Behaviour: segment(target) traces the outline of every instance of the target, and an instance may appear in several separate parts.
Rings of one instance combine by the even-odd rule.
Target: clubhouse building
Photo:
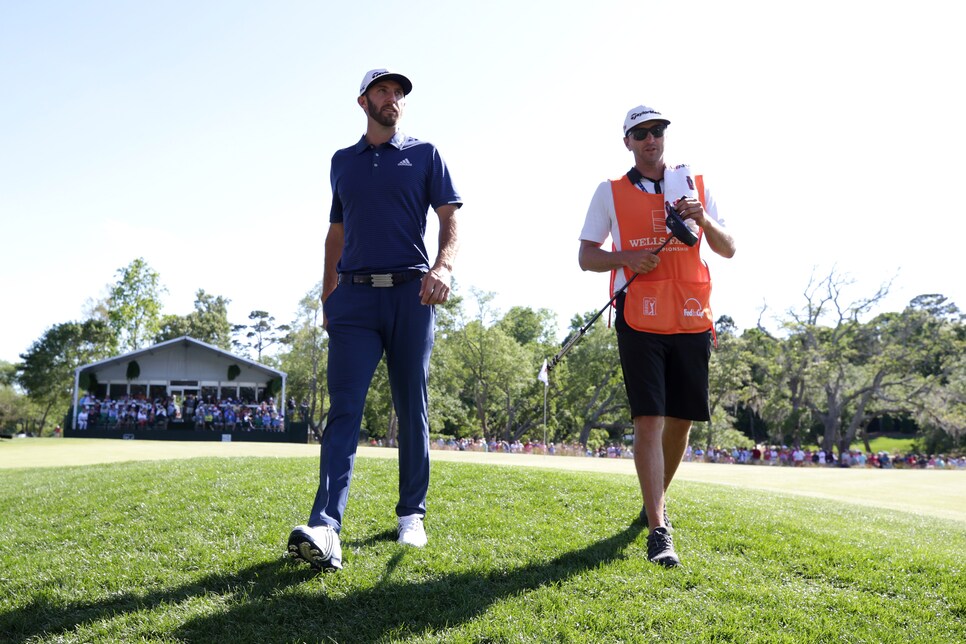
[[[295,409],[285,409],[286,373],[186,336],[148,347],[79,367],[75,370],[72,407],[65,421],[64,436],[131,439],[307,442],[307,424],[285,416]]]

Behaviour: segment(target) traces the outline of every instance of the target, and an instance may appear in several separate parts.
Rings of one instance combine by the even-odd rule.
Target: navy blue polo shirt
[[[354,146],[337,151],[332,158],[330,178],[332,190],[331,223],[343,223],[346,242],[336,270],[341,273],[397,272],[414,269],[429,270],[430,264],[424,241],[428,211],[449,204],[463,205],[454,187],[447,167],[435,146],[397,132],[390,141],[378,146],[369,145],[364,136]]]

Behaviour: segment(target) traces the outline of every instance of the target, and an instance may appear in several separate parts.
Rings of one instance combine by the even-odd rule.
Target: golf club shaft
[[[615,293],[607,304],[600,310],[575,334],[571,337],[558,353],[552,359],[548,364],[547,371],[551,371],[587,331],[594,322],[610,307],[620,294],[624,292],[631,282],[639,275],[636,272],[625,284],[624,286]]]
[[[634,273],[630,279],[616,292],[604,307],[600,310],[583,326],[579,330],[576,334],[571,337],[558,353],[548,364],[547,369],[548,373],[552,370],[586,332],[590,327],[616,300],[629,286],[640,273]],[[670,235],[659,247],[651,252],[656,255],[665,247],[672,237]]]

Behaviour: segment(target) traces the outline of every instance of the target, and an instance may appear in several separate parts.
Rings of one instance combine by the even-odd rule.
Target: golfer
[[[674,549],[665,504],[665,494],[685,452],[692,422],[709,420],[708,369],[713,333],[713,320],[710,307],[711,279],[700,253],[705,243],[717,254],[729,258],[735,254],[735,242],[725,228],[701,175],[693,174],[687,165],[669,166],[664,159],[665,132],[671,121],[657,110],[641,105],[629,110],[623,123],[624,145],[633,154],[634,165],[625,176],[601,183],[593,195],[580,236],[579,265],[584,270],[612,273],[612,294],[621,288],[635,273],[640,274],[616,300],[616,327],[621,364],[634,427],[634,459],[643,499],[640,519],[649,529],[647,543],[649,560],[669,567],[681,564]],[[665,225],[665,205],[673,207],[699,240],[693,247],[672,238],[659,256],[652,251],[671,236]],[[615,250],[601,248],[609,236]]]
[[[323,300],[324,325],[329,335],[327,381],[330,405],[321,443],[320,484],[308,521],[291,532],[287,546],[290,555],[326,572],[343,568],[339,535],[342,527],[367,392],[379,360],[386,355],[393,404],[398,417],[399,498],[395,508],[399,543],[422,548],[428,542],[423,524],[429,480],[428,371],[434,339],[435,305],[446,302],[450,293],[451,273],[457,249],[457,210],[462,204],[443,159],[432,144],[403,135],[398,125],[413,85],[405,75],[375,68],[363,76],[357,101],[367,118],[367,131],[355,145],[335,152],[331,164],[332,201],[324,249]],[[428,212],[431,207],[439,218],[438,256],[430,266],[424,241]]]

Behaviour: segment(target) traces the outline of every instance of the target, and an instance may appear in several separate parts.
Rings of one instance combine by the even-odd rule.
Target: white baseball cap
[[[410,80],[402,74],[396,73],[384,68],[369,70],[364,76],[361,82],[359,96],[364,95],[370,85],[379,80],[393,80],[399,83],[402,87],[404,95],[408,95],[412,90],[412,84]]]
[[[651,120],[662,121],[667,124],[670,124],[670,120],[663,116],[662,113],[653,108],[642,105],[639,105],[629,110],[624,120],[623,127],[624,136],[627,136],[627,132],[638,124]]]

